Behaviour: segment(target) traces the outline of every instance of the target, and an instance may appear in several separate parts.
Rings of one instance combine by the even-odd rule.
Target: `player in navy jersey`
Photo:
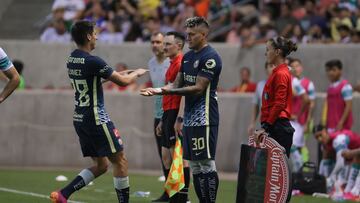
[[[183,143],[184,159],[189,160],[193,175],[194,188],[199,199],[200,203],[206,203],[215,202],[219,181],[216,169],[215,160],[215,156],[217,139],[219,120],[219,116],[216,91],[222,67],[221,59],[217,52],[207,43],[207,38],[209,31],[209,24],[204,18],[198,17],[194,17],[186,20],[185,26],[190,50],[183,57],[180,70],[174,83],[161,88],[145,89],[141,91],[141,94],[147,96],[173,94],[185,96],[184,122],[183,133]]]
[[[78,21],[72,26],[71,33],[73,39],[76,43],[77,49],[72,52],[67,61],[67,69],[70,80],[75,93],[75,108],[73,118],[73,124],[78,135],[83,155],[85,157],[90,156],[94,161],[94,165],[81,171],[77,177],[68,185],[62,189],[51,193],[50,197],[53,203],[65,203],[72,193],[84,187],[94,179],[106,172],[110,161],[113,166],[114,184],[119,202],[124,203],[129,202],[129,185],[127,160],[124,153],[122,142],[117,130],[111,121],[105,109],[101,79],[109,80],[121,86],[129,84],[148,71],[143,69],[139,69],[132,71],[119,73],[115,71],[100,58],[89,53],[95,48],[97,38],[97,34],[94,28],[95,24],[89,21]]]
[[[8,80],[6,85],[3,90],[0,94],[0,103],[2,103],[18,86],[20,81],[20,77],[16,69],[11,61],[3,49],[0,46],[0,69],[1,70]]]

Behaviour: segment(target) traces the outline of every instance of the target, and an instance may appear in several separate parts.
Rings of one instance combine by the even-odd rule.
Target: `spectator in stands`
[[[145,25],[145,26],[143,30],[143,41],[149,41],[153,33],[161,32],[160,31],[161,26],[160,22],[160,19],[154,17],[150,17],[146,20]]]
[[[66,29],[65,22],[63,19],[56,19],[58,20],[54,20],[52,24],[52,27],[48,27],[43,33],[40,38],[40,41],[46,43],[68,43],[71,41],[71,37],[69,33],[68,33]]]
[[[23,76],[22,73],[24,66],[23,62],[19,60],[15,60],[14,59],[13,64],[15,68],[19,74],[20,78],[20,82],[17,88],[17,89],[21,90],[25,89],[26,85],[25,87],[25,81]]]
[[[248,92],[255,92],[256,88],[256,83],[252,82],[250,79],[251,73],[249,68],[248,67],[244,67],[240,69],[240,77],[241,81],[239,85],[234,87],[229,91],[234,92],[241,93]]]
[[[339,31],[340,41],[338,42],[343,43],[350,43],[351,41],[351,31],[349,27],[345,25],[340,25],[337,27],[338,33]]]
[[[66,21],[73,21],[81,19],[82,15],[83,10],[84,12],[85,6],[84,0],[55,0],[52,6],[52,11],[55,11],[59,9],[63,9],[64,11],[63,16],[62,18]]]
[[[107,29],[99,34],[98,41],[107,44],[119,44],[123,43],[124,39],[124,35],[121,29],[121,23],[114,19],[108,22],[107,23]]]
[[[132,92],[137,90],[138,88],[138,84],[135,82],[132,83],[126,86],[119,86],[113,83],[114,82],[108,82],[110,83],[106,86],[106,90],[119,91],[127,91]],[[125,74],[133,70],[129,70],[127,64],[120,62],[116,64],[116,71],[120,73],[121,74]]]
[[[298,24],[298,22],[295,18],[291,16],[291,4],[289,3],[283,3],[285,4],[281,4],[281,6],[280,17],[276,20],[275,25],[275,27],[280,36],[287,37],[287,38],[290,37],[291,31],[296,24]]]
[[[106,13],[101,4],[99,1],[93,1],[91,5],[88,6],[90,7],[86,15],[85,19],[96,23],[96,27],[98,31],[99,34],[107,29],[107,22],[105,17],[106,15]]]
[[[351,43],[360,43],[360,31],[353,30],[351,34]]]

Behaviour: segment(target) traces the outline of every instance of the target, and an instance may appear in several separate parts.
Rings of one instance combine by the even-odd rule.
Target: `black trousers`
[[[289,158],[291,146],[292,146],[293,136],[294,131],[295,131],[290,122],[289,119],[281,118],[280,118],[275,121],[275,122],[271,127],[269,130],[269,136],[277,141],[281,146],[285,148],[288,159]]]

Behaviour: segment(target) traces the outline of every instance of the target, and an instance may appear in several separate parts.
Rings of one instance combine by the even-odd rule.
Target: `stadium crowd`
[[[297,43],[360,43],[360,2],[356,0],[294,0],[290,1],[266,0],[262,1],[246,0],[168,0],[164,1],[156,0],[71,0],[55,0],[52,7],[52,17],[47,28],[43,32],[40,39],[44,42],[67,42],[71,40],[69,33],[71,24],[76,20],[85,19],[95,21],[99,32],[99,41],[103,43],[118,44],[127,41],[139,43],[149,41],[153,32],[184,31],[182,22],[187,18],[195,15],[206,17],[212,26],[212,31],[209,37],[211,41],[222,42],[241,45],[243,47],[250,47],[260,43],[264,43],[269,39],[279,35],[290,38]]]

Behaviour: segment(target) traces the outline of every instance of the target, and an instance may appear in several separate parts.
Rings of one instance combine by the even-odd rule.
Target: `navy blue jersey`
[[[102,90],[101,78],[107,78],[113,73],[113,69],[107,65],[105,61],[98,57],[78,49],[77,49],[72,52],[67,61],[68,74],[73,88],[75,91],[75,109],[73,117],[74,122],[80,122],[85,125],[100,125],[106,123],[110,120],[104,106],[103,89]]]
[[[184,122],[184,126],[198,126],[219,125],[219,116],[217,98],[217,92],[216,92],[220,74],[221,73],[222,65],[221,59],[217,52],[210,46],[206,46],[198,52],[192,50],[186,53],[183,58],[180,71],[183,73],[184,81],[184,86],[191,86],[195,85],[197,76],[205,77],[210,80],[210,83],[206,90],[200,95],[195,95],[185,96]]]

